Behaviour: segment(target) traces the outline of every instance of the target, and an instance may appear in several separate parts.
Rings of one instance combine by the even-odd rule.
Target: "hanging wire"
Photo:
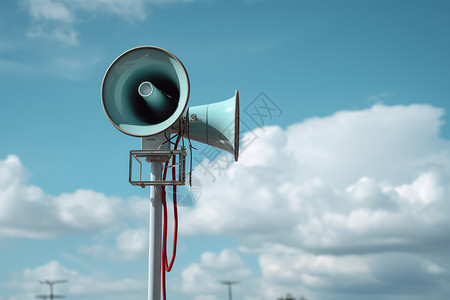
[[[176,189],[176,185],[173,185],[173,198],[174,220],[173,246],[172,255],[170,263],[168,263],[167,254],[167,229],[168,219],[166,195],[165,185],[162,185],[162,197],[163,213],[164,211],[163,217],[164,221],[163,226],[162,256],[161,266],[162,268],[162,279],[161,277],[162,285],[162,292],[163,300],[166,300],[166,272],[170,272],[173,266],[176,256],[176,252],[178,229],[177,197]],[[172,168],[172,179],[175,179],[176,176],[175,167],[177,165],[176,160],[176,155],[172,155],[172,165],[169,166],[170,159],[164,164],[163,179],[165,181],[167,174],[167,169],[170,167]],[[178,133],[176,141],[174,144],[174,150],[177,150],[180,139],[182,135]],[[170,139],[167,140],[170,142]]]
[[[164,132],[164,134],[166,139],[167,140],[163,142],[162,145],[167,144],[165,143],[170,143],[172,145],[176,146],[175,148],[174,146],[174,151],[175,149],[176,151],[177,144],[173,142],[172,143],[172,139],[176,138],[178,139],[181,135],[182,137],[182,133],[180,132],[176,134],[171,137],[168,137],[166,132]]]

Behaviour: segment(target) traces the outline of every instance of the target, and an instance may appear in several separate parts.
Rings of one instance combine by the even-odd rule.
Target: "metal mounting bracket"
[[[144,187],[146,186],[169,185],[185,185],[185,164],[186,152],[183,148],[183,150],[131,150],[129,158],[129,181],[131,185]],[[176,160],[177,164],[171,167],[177,168],[177,172],[178,176],[172,180],[145,180],[143,177],[143,171],[145,170],[144,163],[161,162],[169,162],[173,155],[178,156]],[[139,165],[139,180],[134,180],[133,177],[133,167],[133,161],[136,161]]]

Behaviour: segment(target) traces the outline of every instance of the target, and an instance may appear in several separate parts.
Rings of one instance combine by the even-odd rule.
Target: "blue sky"
[[[195,170],[202,192],[195,205],[181,208],[179,250],[174,269],[168,276],[168,299],[216,300],[227,297],[227,290],[219,281],[228,279],[241,281],[232,288],[236,299],[276,299],[287,293],[312,300],[343,299],[449,299],[449,280],[450,132],[448,111],[450,107],[450,3],[446,1],[383,1],[159,0],[21,0],[0,3],[0,300],[30,299],[47,291],[38,280],[68,278],[69,282],[56,288],[70,299],[141,299],[146,297],[148,191],[128,184],[128,150],[140,148],[140,139],[124,135],[113,128],[104,113],[99,96],[103,74],[114,59],[129,48],[152,44],[174,53],[185,65],[191,82],[189,107],[229,99],[237,88],[240,92],[243,137],[240,161],[225,168],[213,169],[224,157],[207,158],[202,144],[194,154]],[[254,112],[262,100],[271,105],[275,113],[257,119]]]

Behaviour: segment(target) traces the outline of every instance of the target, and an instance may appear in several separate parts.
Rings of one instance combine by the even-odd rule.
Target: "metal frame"
[[[172,185],[185,185],[185,164],[186,152],[183,148],[183,150],[131,150],[129,158],[129,181],[131,185],[144,187],[147,186]],[[178,155],[178,166],[179,164],[178,173],[178,178],[171,180],[142,180],[143,161],[141,160],[144,158],[146,162],[150,163],[155,162],[167,162],[171,159],[173,155]],[[133,180],[132,176],[132,172],[133,158],[139,163],[139,180]]]

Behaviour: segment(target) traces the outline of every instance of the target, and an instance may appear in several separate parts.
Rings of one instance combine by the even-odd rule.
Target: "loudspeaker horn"
[[[192,107],[186,110],[190,89],[189,78],[183,65],[179,59],[171,53],[161,48],[150,46],[143,46],[128,50],[119,56],[108,68],[103,79],[101,93],[102,103],[105,113],[113,125],[122,132],[129,135],[139,137],[151,136],[165,131],[180,132],[186,137],[224,150],[233,154],[236,162],[238,160],[239,148],[239,94],[237,90],[232,98],[224,101],[211,104]]]
[[[107,70],[103,79],[101,93],[103,107],[108,118],[117,129],[124,133],[132,136],[143,137],[152,135],[181,126],[177,123],[185,110],[188,102],[190,86],[188,75],[181,61],[171,53],[161,48],[150,46],[142,46],[126,51],[115,60]]]
[[[236,162],[238,161],[239,149],[239,93],[237,89],[235,95],[230,99],[212,104],[189,107],[185,115],[185,123],[187,127],[185,131],[190,139],[216,147],[232,153]]]

